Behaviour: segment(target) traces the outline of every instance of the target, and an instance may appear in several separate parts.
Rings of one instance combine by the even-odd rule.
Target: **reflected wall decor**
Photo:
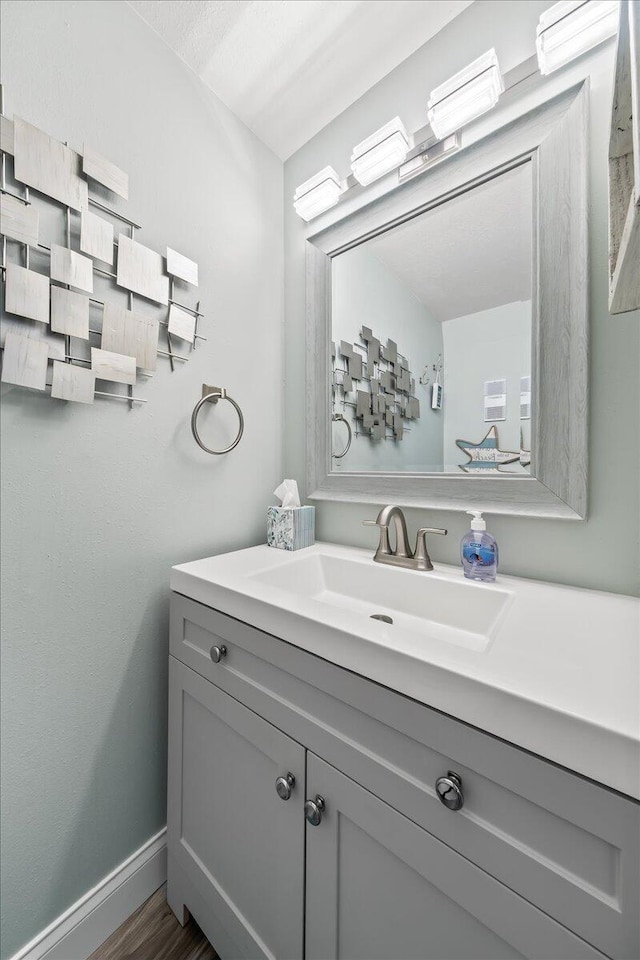
[[[369,327],[363,326],[360,333],[362,343],[351,343],[341,340],[337,345],[332,343],[332,373],[331,377],[332,419],[345,419],[346,408],[352,408],[355,419],[355,437],[364,435],[375,441],[388,440],[401,441],[406,430],[405,420],[417,420],[420,416],[420,404],[415,394],[415,382],[410,369],[408,359],[399,352],[395,341],[388,339],[384,347]],[[336,411],[336,403],[341,403],[342,413]],[[341,358],[342,366],[338,366],[337,355]],[[355,398],[350,396],[355,392]]]
[[[127,401],[130,406],[147,400],[133,393],[133,386],[156,371],[158,356],[168,359],[171,371],[190,358],[185,354],[206,338],[199,335],[200,302],[193,307],[177,299],[176,281],[184,289],[198,286],[198,264],[167,246],[165,256],[139,243],[135,237],[141,226],[120,211],[117,198],[129,199],[128,174],[85,144],[80,154],[19,117],[7,118],[4,112],[0,87],[0,106],[2,277],[4,285],[4,311],[0,319],[0,348],[3,352],[2,382],[48,393],[55,399],[88,404],[98,397]],[[106,299],[98,299],[94,291],[94,277],[110,280]],[[134,308],[136,295],[148,302],[143,313]],[[161,327],[166,337],[167,350],[158,348]],[[115,196],[111,204],[104,201],[105,188]],[[100,199],[90,191],[98,183]],[[119,392],[115,384],[125,384],[126,393]],[[104,389],[96,389],[96,381],[104,381]],[[173,337],[183,346],[176,350]]]
[[[497,428],[494,424],[479,442],[462,439],[457,439],[456,444],[469,458],[468,463],[459,466],[462,471],[468,473],[479,473],[484,474],[501,472],[500,467],[517,462],[525,451],[508,451],[500,448]]]

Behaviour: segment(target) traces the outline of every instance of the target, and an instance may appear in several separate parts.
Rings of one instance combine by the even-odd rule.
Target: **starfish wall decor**
[[[479,443],[461,439],[456,439],[456,445],[468,455],[469,463],[459,466],[461,470],[468,473],[473,472],[482,473],[495,472],[501,472],[500,467],[520,460],[520,452],[500,450],[497,428],[494,424]]]

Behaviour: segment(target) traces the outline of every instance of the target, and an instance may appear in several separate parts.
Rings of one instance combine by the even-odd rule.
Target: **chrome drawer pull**
[[[211,647],[210,654],[211,660],[215,663],[219,663],[227,654],[227,647],[224,645],[219,646],[215,645]]]
[[[435,785],[436,792],[442,804],[451,810],[456,811],[462,809],[464,802],[464,795],[462,789],[462,781],[460,776],[456,773],[452,771],[448,771],[447,776],[438,778]]]

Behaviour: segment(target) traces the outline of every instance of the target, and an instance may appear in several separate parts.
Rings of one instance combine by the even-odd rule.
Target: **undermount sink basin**
[[[409,570],[327,554],[306,554],[302,552],[274,568],[267,568],[252,574],[251,578],[267,586],[369,618],[380,619],[387,627],[425,632],[437,625],[438,639],[478,651],[487,649],[511,597],[510,593],[496,587],[439,575],[437,571],[426,572]]]

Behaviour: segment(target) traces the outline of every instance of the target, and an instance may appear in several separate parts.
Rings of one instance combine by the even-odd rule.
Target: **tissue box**
[[[315,506],[286,507],[270,506],[267,511],[267,546],[293,551],[311,546],[315,541]]]

